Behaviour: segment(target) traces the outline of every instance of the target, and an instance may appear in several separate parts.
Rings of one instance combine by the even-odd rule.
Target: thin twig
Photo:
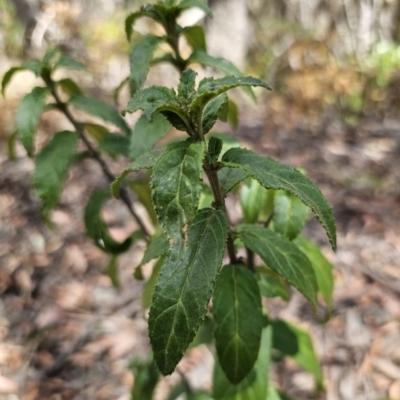
[[[66,103],[61,100],[55,88],[54,82],[49,78],[43,78],[46,84],[51,90],[52,95],[56,101],[57,107],[66,117],[72,124],[87,148],[92,158],[95,159],[102,169],[104,174],[111,184],[116,178],[99,152],[95,149],[86,136],[84,129],[84,125],[76,120],[70,111]],[[129,211],[145,235],[149,237],[150,235],[144,223],[134,209],[128,194],[125,188],[120,188],[120,197],[127,207]]]

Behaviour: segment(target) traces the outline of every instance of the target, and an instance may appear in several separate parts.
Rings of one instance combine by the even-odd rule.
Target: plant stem
[[[99,152],[95,149],[86,136],[84,129],[84,125],[76,120],[70,111],[66,103],[61,100],[55,88],[54,81],[49,77],[43,77],[46,84],[51,90],[52,95],[56,101],[57,107],[66,117],[74,127],[87,148],[92,158],[95,159],[102,169],[103,173],[111,184],[116,178],[109,168],[107,164]],[[129,211],[145,235],[145,236],[149,237],[150,235],[146,227],[141,219],[134,209],[133,205],[125,188],[120,188],[120,197],[127,207]]]

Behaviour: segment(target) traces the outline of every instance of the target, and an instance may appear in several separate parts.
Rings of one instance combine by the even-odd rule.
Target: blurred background
[[[311,332],[323,366],[327,391],[315,399],[342,400],[400,400],[400,0],[212,0],[213,21],[196,11],[182,16],[182,24],[200,23],[206,27],[209,53],[229,59],[246,72],[268,82],[274,91],[260,94],[255,105],[238,92],[233,94],[240,107],[239,127],[229,132],[246,145],[294,166],[305,168],[333,206],[339,231],[338,253],[330,251],[323,231],[313,219],[306,227],[307,235],[320,245],[335,267],[335,307],[330,320],[323,325],[299,295],[294,293],[288,306],[276,299],[269,301],[272,312],[302,325]],[[134,377],[127,367],[131,359],[146,356],[148,349],[146,324],[141,306],[142,283],[132,277],[133,267],[141,261],[144,244],[136,244],[120,261],[121,288],[114,289],[106,272],[107,258],[86,237],[82,220],[83,208],[92,189],[108,185],[97,166],[89,159],[71,170],[59,205],[51,215],[52,230],[43,221],[39,212],[40,204],[32,186],[33,165],[20,144],[12,139],[16,109],[21,98],[38,82],[30,72],[21,72],[12,80],[0,104],[0,399],[129,399]],[[124,17],[145,2],[129,0],[72,0],[68,1],[0,0],[0,77],[11,67],[34,57],[41,57],[50,47],[57,46],[86,64],[89,72],[68,72],[93,96],[113,105],[113,91],[129,73],[128,55],[131,45],[125,39]],[[287,361],[276,364],[272,375],[275,382],[297,399],[310,399],[313,392],[313,377]],[[190,350],[180,367],[191,386],[210,388],[212,357],[207,347]],[[115,200],[108,203],[103,215],[114,238],[123,239],[134,227],[123,207]],[[45,114],[39,128],[37,147],[43,146],[55,131],[71,128],[63,118],[50,112]],[[159,65],[151,71],[148,82],[175,85],[179,76],[169,67]],[[157,399],[166,399],[168,389],[181,379],[178,373],[162,381],[157,390]],[[133,40],[155,29],[144,20],[137,25]],[[113,172],[119,173],[127,162],[109,159]],[[128,93],[123,91],[116,106],[123,108],[128,100]]]

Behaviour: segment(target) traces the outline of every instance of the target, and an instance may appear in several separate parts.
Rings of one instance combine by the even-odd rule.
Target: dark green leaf
[[[112,256],[107,266],[107,274],[111,280],[112,284],[115,288],[119,288],[120,286],[119,276],[118,271],[118,259],[116,256]]]
[[[237,228],[236,231],[239,237],[249,249],[260,256],[267,266],[281,276],[302,293],[315,307],[316,303],[317,284],[314,271],[308,259],[292,242],[268,229],[260,226],[242,225]]]
[[[219,71],[225,75],[230,75],[238,77],[244,76],[242,72],[231,62],[223,58],[216,58],[211,56],[205,52],[198,50],[193,53],[189,58],[188,63],[200,63],[201,65],[206,66],[213,68],[218,71]],[[255,99],[255,95],[251,87],[244,87],[243,90],[253,99]]]
[[[23,68],[21,69],[26,69],[31,71],[38,77],[41,75],[43,66],[41,61],[36,59],[35,59],[23,63],[21,67]]]
[[[263,329],[260,349],[256,363],[254,367],[243,381],[237,385],[232,385],[225,375],[217,360],[214,369],[214,381],[213,395],[215,400],[263,400],[267,397],[268,379],[271,354],[271,327],[267,327]]]
[[[228,134],[224,133],[215,133],[215,132],[208,135],[211,137],[216,137],[222,140],[223,144],[223,147],[221,151],[221,154],[223,154],[232,148],[240,147],[241,145],[238,140],[234,137]]]
[[[197,51],[197,50],[201,51],[206,52],[206,42],[205,35],[203,27],[196,25],[193,26],[185,27],[183,31],[183,33],[189,45],[192,47],[193,51]]]
[[[182,236],[183,227],[192,220],[198,208],[198,204],[201,190],[202,164],[204,152],[204,146],[202,142],[194,142],[190,139],[185,141],[175,142],[168,145],[166,149],[157,160],[153,169],[153,175],[151,185],[152,189],[153,201],[160,225],[163,227],[169,239],[174,239]]]
[[[132,96],[140,89],[141,89],[146,79],[150,66],[153,55],[157,47],[165,38],[150,35],[144,37],[141,41],[134,45],[130,53],[130,72],[129,83],[130,91]]]
[[[167,134],[172,127],[165,117],[157,113],[153,115],[152,121],[149,121],[143,114],[139,119],[135,125],[130,138],[130,142],[129,157],[133,160],[148,151],[152,149],[156,142]]]
[[[267,89],[271,89],[268,85],[260,80],[252,77],[245,77],[225,76],[227,77],[216,79],[212,78],[204,78],[199,84],[197,96],[196,96],[191,105],[191,109],[195,110],[204,108],[206,104],[214,98],[227,91],[236,87],[257,86],[263,87]]]
[[[16,122],[18,134],[29,156],[32,156],[34,152],[34,139],[37,127],[40,121],[44,109],[47,96],[50,94],[50,89],[43,87],[35,87],[32,91],[23,98],[19,105],[16,118]]]
[[[162,269],[154,294],[149,316],[149,334],[156,362],[162,373],[166,375],[172,373],[175,367],[192,341],[206,314],[208,304],[221,264],[224,253],[228,227],[225,213],[220,210],[202,209],[197,214],[188,229],[187,249],[184,255],[177,245],[178,239],[174,242],[174,247],[167,257]]]
[[[240,265],[228,265],[223,267],[217,281],[213,297],[213,312],[216,328],[214,332],[219,363],[230,381],[234,384],[241,382],[251,371],[257,359],[260,345],[263,323],[263,316],[261,308],[261,298],[257,282],[253,274],[247,269]]]
[[[56,83],[67,95],[72,96],[82,95],[83,93],[82,89],[71,79],[69,78],[65,78],[56,82]]]
[[[130,129],[129,127],[116,109],[101,101],[90,98],[83,96],[75,96],[69,99],[69,103],[75,107],[89,114],[99,118],[105,121],[113,124],[121,129],[125,134],[130,135]]]
[[[195,81],[197,74],[197,73],[190,69],[187,69],[182,73],[178,87],[178,98],[180,99],[184,102],[190,100],[195,94],[196,93],[195,88]]]
[[[228,103],[228,96],[224,93],[217,97],[212,100],[205,106],[203,114],[203,133],[205,134],[210,131],[219,117],[222,108]]]
[[[326,230],[328,236],[333,249],[336,250],[336,228],[333,213],[331,208],[319,189],[312,181],[297,170],[289,166],[280,163],[267,156],[260,155],[248,150],[240,148],[234,148],[225,153],[222,159],[224,166],[232,168],[238,168],[243,170],[248,173],[267,189],[282,189],[287,191],[300,198],[313,212]]]
[[[284,301],[289,301],[290,297],[290,293],[287,287],[280,277],[272,272],[266,271],[266,268],[257,268],[258,275],[257,273],[258,282],[260,290],[260,294],[265,297],[271,298],[276,297],[281,297]]]
[[[128,174],[132,172],[136,172],[142,169],[149,169],[153,167],[157,159],[166,149],[165,147],[160,147],[162,148],[152,150],[142,155],[135,160],[131,162],[127,168],[121,173],[111,185],[111,188],[113,196],[118,199],[120,190],[120,185],[122,181]]]
[[[273,337],[273,347],[283,353],[293,358],[300,366],[314,375],[317,385],[317,390],[323,390],[323,376],[321,366],[315,353],[310,335],[305,331],[287,322],[281,320],[272,321]]]
[[[100,150],[114,156],[120,155],[127,156],[129,155],[129,147],[130,143],[129,139],[125,136],[117,134],[108,134],[102,138],[99,142],[99,150]]]
[[[267,193],[264,187],[263,187],[255,180],[249,177],[240,188],[240,200],[244,218],[246,223],[253,224],[257,222],[260,213],[265,203],[266,195]]]
[[[227,168],[223,168],[218,171],[218,175],[220,182],[221,188],[224,195],[231,191],[237,184],[244,180],[248,177],[248,173],[242,170],[236,169]]]
[[[212,12],[210,8],[203,1],[199,0],[183,0],[179,3],[178,7],[182,10],[184,10],[190,8],[199,8],[203,11],[210,17],[212,17]]]
[[[128,15],[128,16],[125,20],[125,31],[127,38],[128,42],[129,40],[130,42],[133,31],[133,26],[137,19],[142,18],[140,17],[146,16],[146,13],[142,11],[138,11],[140,12],[135,12]]]
[[[321,251],[318,246],[317,246],[306,238],[302,236],[299,236],[293,241],[299,248],[309,259],[314,270],[316,277],[319,291],[324,299],[329,310],[332,310],[333,304],[333,295],[334,281],[331,263],[326,258]]]
[[[53,62],[55,61],[56,57],[59,57],[60,55],[59,49],[55,48],[52,48],[47,51],[42,59],[42,63],[43,67],[47,69],[51,69],[52,67]]]
[[[273,230],[287,237],[292,240],[301,232],[305,225],[308,213],[308,207],[297,197],[283,191],[276,191],[274,198],[274,210],[272,222],[273,222]]]
[[[56,206],[62,191],[65,178],[74,156],[78,139],[78,135],[76,132],[64,131],[56,134],[49,143],[45,146],[37,157],[35,163],[35,169],[33,177],[34,186],[42,202],[42,210],[45,215]]]
[[[130,188],[136,195],[138,199],[145,208],[154,226],[157,226],[158,222],[156,213],[153,206],[151,194],[151,189],[148,180],[135,180],[128,183]]]
[[[56,63],[54,69],[60,68],[64,68],[78,70],[86,70],[86,68],[84,64],[77,60],[67,55],[62,54]]]
[[[137,362],[130,366],[135,378],[134,379],[134,383],[131,394],[131,400],[153,400],[153,395],[154,391],[159,379],[159,374],[157,369],[153,362],[148,362],[145,361],[141,362]]]
[[[147,309],[150,307],[153,294],[161,269],[164,263],[165,258],[164,257],[160,257],[160,258],[154,266],[153,269],[152,273],[150,277],[146,282],[143,289],[142,296],[142,301],[143,309]]]
[[[98,141],[102,140],[105,136],[109,135],[109,132],[107,128],[101,125],[96,124],[92,123],[85,123],[84,126],[86,131],[94,138]]]
[[[2,81],[1,88],[2,86],[1,92],[2,90],[2,95],[5,96],[5,90],[15,73],[19,72],[20,71],[24,69],[20,67],[11,67],[4,75]]]
[[[222,140],[217,137],[213,136],[212,135],[208,141],[208,151],[206,157],[208,163],[212,164],[217,162],[223,147],[223,143]]]
[[[111,194],[109,190],[105,188],[106,189],[98,189],[93,191],[85,209],[84,218],[87,234],[94,242],[97,247],[107,253],[115,255],[125,252],[132,244],[134,237],[130,236],[121,243],[117,242],[109,235],[106,224],[101,217],[101,209],[105,201],[109,199]]]

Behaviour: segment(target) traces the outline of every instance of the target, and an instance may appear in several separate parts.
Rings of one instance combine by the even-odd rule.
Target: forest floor
[[[120,288],[114,288],[106,272],[108,258],[86,237],[82,219],[84,206],[92,189],[107,186],[99,167],[90,159],[71,169],[60,203],[51,216],[53,229],[45,225],[39,213],[40,206],[32,185],[33,163],[17,143],[15,160],[8,160],[7,139],[16,109],[16,100],[6,104],[1,99],[0,137],[0,399],[11,400],[68,399],[129,400],[133,377],[127,366],[132,359],[145,357],[149,349],[145,316],[141,306],[142,281],[135,280],[131,274],[143,255],[144,243],[138,243],[119,259]],[[289,109],[270,108],[268,100],[255,106],[246,103],[239,128],[233,134],[248,147],[294,166],[305,168],[332,205],[338,226],[338,252],[330,251],[324,231],[313,218],[307,223],[306,234],[319,245],[335,267],[334,309],[330,320],[323,324],[299,294],[294,291],[288,305],[277,299],[267,301],[272,314],[299,323],[311,333],[324,370],[326,392],[313,397],[313,377],[288,360],[275,365],[272,376],[275,383],[297,399],[358,400],[400,399],[400,168],[400,119],[388,118],[379,121],[365,116],[355,128],[345,125],[338,114],[331,115],[318,129],[310,129],[304,122],[292,117]],[[210,388],[213,358],[210,348],[201,346],[190,351],[181,362],[180,369],[192,387]],[[135,227],[124,207],[114,199],[106,207],[103,215],[116,239],[124,239]],[[49,113],[40,125],[39,146],[55,131],[69,126]],[[163,380],[157,389],[157,400],[164,400],[170,387],[182,378],[176,373]],[[121,171],[125,164],[109,160],[114,173]],[[145,218],[145,211],[137,204],[139,213]],[[151,265],[144,273],[149,274]]]

